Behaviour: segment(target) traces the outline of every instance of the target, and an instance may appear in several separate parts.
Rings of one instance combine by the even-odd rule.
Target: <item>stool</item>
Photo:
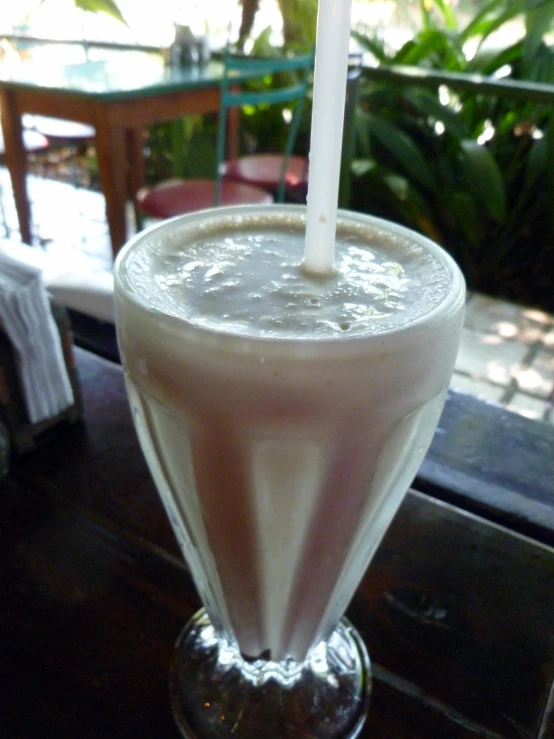
[[[35,153],[44,150],[49,146],[49,142],[45,135],[37,131],[23,130],[23,142],[26,152],[31,153]],[[3,221],[5,234],[9,239],[10,232],[6,216],[3,195],[2,185],[0,181],[0,212]],[[5,164],[5,145],[1,129],[0,130],[0,164]]]
[[[70,150],[71,172],[71,179],[76,194],[80,186],[79,177],[78,158],[79,152],[95,139],[95,129],[90,125],[74,121],[37,115],[23,115],[23,124],[30,131],[41,133],[47,137],[51,145],[55,145],[60,148],[65,146]],[[75,209],[80,217],[82,214],[82,209],[76,202]],[[85,235],[81,233],[81,243],[85,243]]]
[[[237,159],[224,162],[222,166],[222,177],[227,180],[260,187],[273,193],[277,193],[281,179],[284,160],[284,155],[270,153],[268,154],[256,154],[244,156]],[[288,160],[285,176],[285,193],[290,199],[305,201],[305,194],[307,190],[308,158],[292,155]]]
[[[79,184],[77,162],[77,155],[80,148],[94,140],[95,136],[95,129],[91,125],[73,121],[43,116],[25,114],[22,119],[24,129],[37,132],[47,137],[50,143],[61,147],[66,145],[72,152],[72,178],[74,187],[77,188]]]
[[[143,188],[137,193],[136,202],[141,211],[148,217],[165,219],[181,214],[213,207],[215,197],[216,183],[211,180],[192,180],[173,179],[162,182],[151,188]],[[269,204],[273,202],[273,197],[265,191],[259,188],[235,182],[221,181],[220,205],[225,206],[247,204]]]

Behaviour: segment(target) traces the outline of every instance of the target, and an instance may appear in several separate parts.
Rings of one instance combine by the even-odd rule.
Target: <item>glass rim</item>
[[[243,350],[249,345],[262,346],[267,350],[272,344],[282,348],[287,345],[324,348],[332,345],[335,352],[339,346],[346,348],[364,342],[381,347],[401,337],[405,340],[407,334],[416,333],[418,329],[424,331],[444,322],[456,314],[465,302],[466,287],[464,276],[452,256],[442,247],[426,236],[400,224],[372,215],[344,209],[337,209],[337,228],[342,223],[364,223],[414,241],[427,250],[447,269],[451,279],[450,289],[446,293],[443,300],[426,313],[402,325],[371,334],[357,334],[330,336],[303,336],[299,337],[283,336],[254,336],[207,327],[163,311],[153,306],[138,293],[127,288],[120,276],[120,272],[129,252],[138,244],[158,233],[173,232],[181,223],[193,224],[209,218],[232,218],[242,214],[264,214],[278,211],[298,215],[305,221],[307,209],[305,205],[272,203],[260,205],[237,205],[213,207],[173,217],[152,225],[132,237],[120,250],[114,263],[114,290],[141,309],[162,317],[190,339],[196,335],[202,344],[208,343],[208,336],[219,342],[242,342]]]

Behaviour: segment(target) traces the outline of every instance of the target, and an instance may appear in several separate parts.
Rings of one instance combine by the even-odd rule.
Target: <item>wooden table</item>
[[[170,68],[164,65],[162,56],[133,51],[110,52],[109,58],[70,65],[47,64],[48,54],[54,52],[49,46],[40,60],[0,66],[0,107],[6,150],[6,160],[10,173],[17,210],[22,241],[31,243],[30,210],[26,187],[26,156],[22,141],[21,114],[28,113],[58,117],[87,123],[95,127],[99,175],[106,202],[106,209],[112,247],[114,255],[126,240],[125,204],[128,197],[132,200],[144,182],[143,129],[157,122],[168,121],[192,114],[202,114],[218,111],[223,64],[215,61],[204,67]],[[63,204],[60,204],[60,218],[63,218]]]
[[[39,449],[18,460],[0,490],[0,737],[11,739],[128,739],[178,739],[167,696],[168,665],[174,640],[185,621],[200,605],[138,448],[127,407],[120,367],[80,350],[77,355],[84,397],[85,419],[78,425],[61,429]],[[551,739],[554,735],[554,549],[421,493],[409,493],[347,612],[364,637],[373,661],[374,687],[369,720],[361,735],[365,739]]]

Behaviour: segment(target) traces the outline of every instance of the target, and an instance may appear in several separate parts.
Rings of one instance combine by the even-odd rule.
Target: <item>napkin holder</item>
[[[209,62],[211,54],[209,43],[207,37],[203,36],[198,37],[193,34],[190,27],[176,24],[175,27],[175,39],[169,49],[169,62],[171,67],[176,68],[191,66],[203,66]]]
[[[65,308],[51,301],[52,314],[60,336],[65,362],[75,401],[62,412],[55,416],[36,423],[30,423],[19,379],[17,356],[7,336],[0,329],[0,419],[8,430],[12,450],[18,454],[26,452],[45,442],[59,426],[73,423],[82,417],[82,403],[79,383],[74,361],[73,344],[70,322]]]

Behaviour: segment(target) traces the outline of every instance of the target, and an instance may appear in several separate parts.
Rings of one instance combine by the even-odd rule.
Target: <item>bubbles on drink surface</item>
[[[432,253],[409,239],[379,228],[371,227],[362,221],[338,226],[334,274],[316,278],[302,270],[304,232],[300,218],[295,215],[268,215],[266,211],[263,215],[235,218],[223,217],[218,221],[175,230],[162,240],[145,238],[133,253],[125,270],[131,287],[154,308],[205,328],[249,336],[322,339],[346,336],[378,334],[410,323],[434,309],[447,295],[450,285],[450,275],[445,265]]]

